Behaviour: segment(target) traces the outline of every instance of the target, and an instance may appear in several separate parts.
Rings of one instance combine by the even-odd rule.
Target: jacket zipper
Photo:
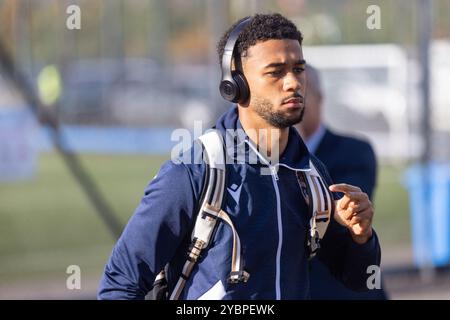
[[[275,166],[269,165],[271,172],[272,180],[275,191],[277,206],[277,221],[279,238],[276,257],[276,279],[275,286],[276,300],[280,300],[281,298],[280,275],[281,253],[283,236],[281,211],[279,190],[277,182],[279,179],[276,168]]]
[[[252,144],[247,142],[250,148],[256,153],[263,163],[269,167],[271,174],[273,185],[275,190],[277,205],[277,218],[278,232],[279,238],[276,257],[276,269],[275,286],[276,300],[281,300],[280,270],[282,242],[283,236],[282,227],[281,210],[280,197],[279,190],[277,182],[279,179],[277,171],[276,165],[271,165],[252,145]]]

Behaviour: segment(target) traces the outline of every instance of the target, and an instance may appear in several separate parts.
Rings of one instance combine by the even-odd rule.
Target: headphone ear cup
[[[223,80],[221,81],[219,89],[222,96],[225,100],[232,102],[237,102],[239,97],[239,88],[234,79],[230,79],[232,80]]]
[[[245,77],[240,71],[236,70],[232,72],[232,77],[238,88],[238,91],[236,97],[236,101],[233,102],[245,103],[248,100],[249,96],[249,89],[248,84]]]

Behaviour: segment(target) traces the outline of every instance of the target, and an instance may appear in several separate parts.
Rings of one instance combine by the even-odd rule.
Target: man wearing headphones
[[[218,119],[214,129],[225,142],[226,173],[217,180],[213,170],[216,165],[214,157],[199,157],[195,146],[177,158],[164,164],[155,178],[147,187],[144,196],[117,243],[105,268],[98,295],[99,299],[143,299],[153,286],[158,274],[165,269],[170,299],[308,299],[310,295],[308,258],[315,254],[341,282],[355,290],[367,290],[367,267],[380,264],[380,249],[376,233],[372,228],[373,208],[368,196],[357,187],[346,184],[333,185],[324,166],[307,149],[297,132],[292,126],[300,121],[304,112],[305,80],[305,62],[302,52],[302,35],[293,23],[279,14],[257,15],[239,21],[228,30],[219,42],[218,49],[222,70],[221,93],[224,98],[237,104]],[[204,194],[205,186],[213,178],[219,182]],[[212,234],[209,225],[216,225]],[[324,237],[322,225],[327,226]],[[199,219],[203,224],[198,229]]]

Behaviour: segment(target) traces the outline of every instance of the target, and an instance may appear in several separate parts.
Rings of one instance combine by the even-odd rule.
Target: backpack
[[[180,276],[171,294],[168,293],[168,285],[166,276],[168,265],[158,274],[154,282],[153,288],[145,298],[155,300],[178,300],[193,269],[203,251],[208,248],[218,223],[219,219],[228,224],[233,232],[233,249],[231,270],[228,281],[232,283],[247,282],[250,275],[243,269],[240,246],[240,240],[231,220],[226,212],[221,209],[224,196],[226,171],[225,152],[221,134],[215,129],[199,137],[203,149],[203,153],[206,166],[206,174],[199,209],[191,236],[191,243],[188,250],[187,257]],[[310,259],[315,256],[320,247],[320,242],[326,231],[334,206],[333,198],[327,185],[312,161],[310,160],[310,171],[296,171],[297,180],[308,208],[310,218],[306,244]]]

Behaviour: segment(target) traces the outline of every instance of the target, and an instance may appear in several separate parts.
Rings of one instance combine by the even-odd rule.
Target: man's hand
[[[363,244],[367,242],[372,235],[372,220],[374,213],[373,206],[366,193],[362,192],[358,187],[346,184],[334,184],[329,187],[330,191],[335,192],[341,192],[345,194],[341,199],[335,202],[335,212],[334,217],[337,222],[349,229],[354,241],[359,244]]]

